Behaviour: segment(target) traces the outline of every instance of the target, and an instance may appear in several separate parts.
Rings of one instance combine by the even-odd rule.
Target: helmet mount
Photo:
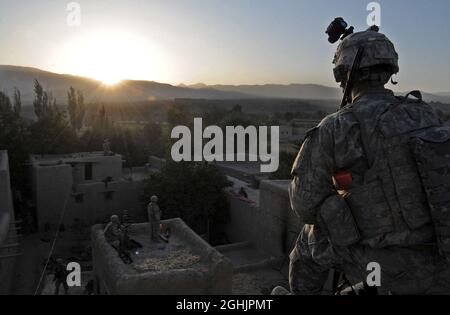
[[[354,28],[355,27],[351,26],[348,28],[348,23],[341,17],[336,17],[331,23],[328,27],[325,33],[328,35],[328,41],[332,44],[336,43],[339,39],[343,40],[343,39],[354,32]]]

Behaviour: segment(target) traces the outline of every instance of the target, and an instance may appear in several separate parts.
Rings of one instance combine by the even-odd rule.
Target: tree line
[[[8,151],[12,185],[20,190],[27,187],[29,173],[28,162],[30,154],[44,155],[49,154],[64,154],[78,152],[84,152],[101,151],[103,142],[106,138],[110,140],[112,150],[123,155],[129,166],[143,165],[147,162],[151,147],[146,143],[159,143],[161,139],[151,140],[155,137],[160,138],[160,130],[154,126],[149,126],[142,130],[130,130],[116,125],[108,117],[107,109],[102,105],[88,123],[86,119],[86,114],[90,105],[85,104],[85,99],[82,91],[70,87],[67,92],[67,108],[59,105],[50,91],[46,90],[39,81],[34,80],[34,98],[32,106],[37,120],[24,119],[21,115],[22,109],[21,92],[15,88],[12,98],[0,91],[0,149]]]

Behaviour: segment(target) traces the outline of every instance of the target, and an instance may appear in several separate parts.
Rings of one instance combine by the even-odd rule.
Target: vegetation
[[[112,151],[122,154],[128,167],[145,165],[150,155],[167,158],[171,147],[170,131],[174,126],[181,125],[192,126],[194,117],[203,117],[204,125],[230,126],[269,125],[276,123],[266,111],[256,112],[248,112],[255,104],[237,104],[231,101],[210,104],[192,100],[144,102],[127,104],[97,103],[86,105],[83,93],[70,86],[67,95],[67,110],[58,104],[50,91],[46,91],[39,82],[35,79],[33,109],[37,119],[31,120],[21,117],[23,110],[20,91],[15,88],[12,100],[5,94],[0,92],[0,148],[8,150],[10,161],[13,188],[25,194],[29,193],[27,185],[29,180],[27,162],[30,154],[58,154],[76,152],[89,152],[102,150],[103,141],[109,138]],[[231,185],[215,166],[201,163],[177,163],[169,162],[161,173],[152,175],[146,182],[145,196],[159,195],[165,218],[181,217],[198,233],[206,236],[213,245],[223,244],[227,242],[224,230],[229,214],[228,201],[223,189]],[[290,153],[282,153],[280,157],[280,170],[273,175],[274,179],[290,179],[290,168],[295,157]],[[300,117],[300,114],[288,111],[277,114],[277,120],[288,120]],[[290,109],[298,105],[288,103],[285,107]],[[313,111],[306,115],[314,116]],[[268,107],[271,103],[262,105]]]
[[[70,117],[70,121],[73,128],[77,131],[79,131],[83,125],[83,122],[86,110],[84,102],[84,98],[81,91],[77,91],[71,86],[68,95],[68,110]]]
[[[37,119],[32,121],[21,117],[22,107],[20,90],[14,89],[13,101],[5,94],[0,91],[0,148],[7,150],[10,158],[12,184],[16,188],[26,191],[28,179],[27,161],[30,154],[57,154],[88,151],[87,152],[102,150],[103,139],[110,139],[112,150],[123,155],[129,166],[145,165],[151,153],[162,157],[165,153],[163,135],[160,125],[152,125],[142,129],[132,130],[118,126],[110,120],[105,106],[101,106],[95,114],[91,113],[88,121],[86,115],[88,111],[82,92],[71,87],[67,93],[68,101],[67,112],[63,107],[58,105],[51,92],[45,90],[38,80],[34,81],[34,94],[33,109]]]
[[[180,163],[168,162],[162,172],[153,174],[146,181],[145,196],[149,197],[156,194],[159,198],[160,207],[164,210],[163,216],[167,219],[170,218],[180,217],[193,229],[200,235],[205,235],[210,242],[215,245],[223,244],[227,242],[224,230],[225,225],[229,219],[229,204],[225,193],[223,189],[232,185],[216,166],[210,164],[185,162]]]
[[[15,176],[12,176],[12,181],[16,184],[26,177],[26,173],[24,163],[28,156],[27,143],[29,140],[29,131],[20,116],[21,101],[20,100],[20,93],[16,89],[14,103],[11,102],[8,96],[1,92],[0,93],[0,148],[3,150],[8,150],[11,170],[13,171]]]

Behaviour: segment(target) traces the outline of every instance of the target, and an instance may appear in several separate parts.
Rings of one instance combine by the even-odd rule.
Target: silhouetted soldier
[[[69,288],[67,282],[67,277],[69,273],[65,264],[64,264],[62,259],[58,258],[56,261],[56,263],[54,271],[54,277],[53,282],[55,282],[55,289],[54,293],[55,295],[59,295],[59,290],[61,285],[63,285],[64,290],[64,294],[67,295],[68,294],[68,290]]]

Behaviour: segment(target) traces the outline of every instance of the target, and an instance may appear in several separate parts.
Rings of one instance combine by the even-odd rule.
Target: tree
[[[153,155],[158,157],[163,158],[167,155],[167,151],[169,151],[168,146],[170,142],[168,137],[166,138],[164,137],[162,128],[160,124],[152,123],[146,125],[143,131],[143,140],[145,144],[146,152],[147,150],[148,155]]]
[[[14,99],[13,110],[17,118],[20,117],[22,105],[21,98],[21,91],[16,88],[14,88]]]
[[[108,116],[106,109],[104,105],[103,104],[98,114],[97,127],[105,129],[106,129],[110,126]]]
[[[20,116],[20,93],[16,88],[15,93],[14,104],[12,104],[8,96],[0,91],[0,148],[8,151],[9,159],[10,163],[11,177],[12,184],[17,187],[19,185],[23,186],[27,178],[26,170],[24,164],[29,155],[28,144],[27,146],[28,133],[25,123]]]
[[[224,228],[229,219],[229,206],[227,197],[223,189],[232,185],[224,175],[220,172],[216,166],[205,163],[196,163],[188,162],[176,163],[170,160],[160,173],[153,174],[146,181],[145,189],[146,201],[149,201],[150,196],[155,195],[159,197],[161,209],[163,210],[163,215],[166,219],[180,217],[195,231],[199,234],[208,234],[210,231],[209,239],[211,243],[215,245],[223,243],[226,238],[224,235]]]
[[[71,125],[74,129],[74,130],[78,131],[82,128],[83,124],[84,117],[86,112],[84,101],[84,96],[80,90],[77,91],[71,86],[67,94],[68,96],[68,109]]]
[[[167,109],[167,122],[168,122],[170,126],[181,126],[179,125],[187,126],[191,125],[193,122],[193,117],[183,106],[179,105],[174,105]]]
[[[32,141],[30,141],[31,151],[36,154],[53,154],[77,152],[79,147],[79,144],[77,136],[69,126],[64,112],[58,108],[56,101],[50,92],[45,91],[39,82],[35,79],[35,98],[33,103],[36,114],[38,118],[37,122],[32,124],[29,129],[32,136]]]
[[[3,123],[4,121],[4,120],[8,119],[13,112],[12,109],[11,102],[8,96],[2,92],[0,92],[0,112]]]
[[[242,106],[238,104],[237,104],[232,108],[231,112],[233,113],[242,114],[243,112]]]
[[[35,113],[38,118],[39,119],[43,117],[44,116],[48,106],[48,96],[47,92],[45,92],[42,86],[37,79],[35,79],[34,84],[35,100],[34,98],[33,104]]]
[[[81,128],[86,111],[84,100],[84,96],[82,92],[79,89],[77,92],[77,96],[78,114],[78,120],[80,127]]]

